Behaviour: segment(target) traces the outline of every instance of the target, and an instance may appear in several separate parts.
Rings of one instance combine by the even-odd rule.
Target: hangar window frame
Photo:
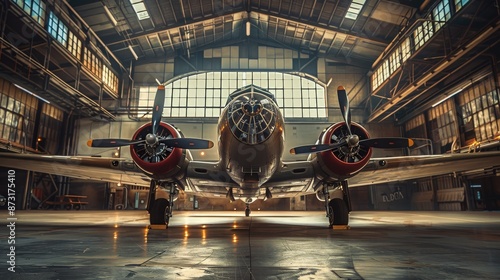
[[[436,32],[449,20],[451,19],[451,9],[449,0],[441,0],[443,1],[439,2],[432,12],[434,21],[435,29]]]
[[[33,136],[35,124],[36,114],[38,107],[38,100],[34,97],[18,89],[11,83],[0,78],[0,138],[23,145],[31,146],[33,140]]]
[[[181,118],[218,118],[224,108],[226,100],[230,93],[244,86],[251,84],[265,88],[275,95],[278,104],[284,117],[288,119],[309,119],[328,118],[326,91],[324,86],[307,77],[290,73],[255,71],[213,71],[184,76],[165,85],[166,94],[165,107],[163,113],[164,117]],[[157,86],[139,86],[138,93],[138,116],[150,115],[149,109],[153,104]]]
[[[102,79],[102,62],[89,48],[85,47],[83,49],[83,66],[100,79]]]
[[[43,1],[39,0],[11,0],[21,8],[37,22],[42,26],[46,25],[45,24],[46,14],[46,5]]]
[[[391,53],[390,58],[390,74],[392,75],[401,65],[401,58],[400,60],[401,55],[401,51],[400,47],[398,47]]]
[[[380,86],[378,85],[380,85],[378,80],[379,78],[378,79],[379,74],[378,72],[378,68],[374,71],[373,72],[371,76],[372,86],[372,90],[374,90]]]
[[[117,95],[118,91],[118,79],[116,75],[111,69],[111,68],[104,64],[102,66],[102,79],[104,86],[111,90],[113,94]]]
[[[457,12],[462,8],[468,3],[469,3],[469,0],[456,0],[454,1],[455,7],[455,11],[457,11]]]
[[[433,150],[444,152],[448,150],[447,145],[451,145],[457,136],[456,125],[457,119],[455,115],[456,110],[455,105],[453,99],[448,99],[442,103],[432,108],[427,111],[428,121],[430,123],[431,137],[434,143],[439,144],[441,148],[445,147],[445,151],[443,151],[440,149],[435,149]]]
[[[412,53],[411,50],[411,41],[409,37],[408,36],[401,44],[401,62],[402,64],[407,61],[410,57]]]
[[[68,36],[68,41],[67,48],[73,56],[77,58],[80,62],[81,57],[82,47],[82,41],[71,31],[69,31]]]
[[[49,16],[47,27],[47,29],[48,33],[64,46],[66,47],[68,42],[68,34],[69,30],[68,28],[63,21],[61,21],[53,11],[50,11]]]
[[[416,51],[421,47],[434,35],[434,31],[433,24],[431,20],[430,15],[422,24],[417,27],[413,33],[414,45],[415,51]]]
[[[491,76],[466,88],[457,96],[461,123],[465,128],[472,121],[474,132],[474,141],[484,141],[492,139],[497,135],[500,134],[500,99],[499,90],[496,88],[494,78]],[[463,139],[467,142],[473,139]]]
[[[383,61],[382,66],[382,81],[383,81],[387,80],[390,76],[391,72],[390,71],[390,66],[389,59],[387,59]]]

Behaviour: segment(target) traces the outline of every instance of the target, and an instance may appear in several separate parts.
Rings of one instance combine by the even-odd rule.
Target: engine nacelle
[[[133,160],[141,170],[157,179],[162,179],[174,177],[181,170],[185,157],[185,151],[180,148],[173,148],[159,142],[154,148],[148,146],[144,144],[131,145],[130,148],[131,155]],[[159,139],[181,138],[182,136],[176,128],[169,124],[162,122],[161,121],[156,133]],[[137,130],[133,136],[132,140],[138,140],[145,139],[147,134],[152,132],[152,127],[151,123],[146,123]]]
[[[336,178],[343,179],[351,177],[363,168],[368,162],[372,154],[372,149],[361,146],[351,149],[346,145],[339,148],[323,152],[317,154],[317,161],[318,159],[320,169],[324,172],[326,176]],[[345,122],[342,122],[331,125],[322,135],[320,141],[323,144],[328,144],[337,143],[346,139],[349,135]],[[351,127],[352,134],[358,135],[360,140],[366,139],[370,138],[368,132],[359,124],[352,122]]]

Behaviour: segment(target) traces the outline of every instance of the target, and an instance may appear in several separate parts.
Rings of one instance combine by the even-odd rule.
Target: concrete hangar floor
[[[15,231],[15,272],[9,271],[6,263],[10,248],[7,241],[11,234],[4,225],[0,233],[0,255],[4,258],[0,279],[265,279],[497,279],[500,274],[500,212],[352,212],[350,218],[351,230],[328,229],[324,212],[254,212],[251,217],[245,217],[239,212],[176,212],[168,230],[147,230],[148,216],[145,211],[17,211]],[[3,221],[8,221],[6,210],[0,216]]]

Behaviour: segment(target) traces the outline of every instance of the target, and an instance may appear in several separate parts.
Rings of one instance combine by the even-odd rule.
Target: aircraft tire
[[[333,222],[331,222],[331,225],[348,225],[349,217],[349,212],[346,204],[342,199],[338,198],[333,198],[329,203],[329,207],[331,207],[333,211]]]
[[[163,198],[159,198],[154,201],[150,215],[150,224],[155,225],[168,225],[170,217],[169,214],[169,204],[168,200]]]

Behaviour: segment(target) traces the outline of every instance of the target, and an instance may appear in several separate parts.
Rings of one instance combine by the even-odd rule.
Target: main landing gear
[[[255,200],[251,197],[241,198],[241,194],[238,195],[240,195],[238,198],[245,202],[246,205],[245,210],[245,216],[248,217],[249,217],[251,213],[250,204]],[[229,188],[227,193],[226,194],[226,198],[227,198],[232,202],[236,201],[235,200],[234,191],[233,193],[233,188]],[[269,198],[272,198],[272,194],[270,190],[267,187],[266,189],[266,196],[265,200]]]
[[[335,187],[331,184],[325,184],[323,187],[323,194],[325,199],[325,203],[326,215],[329,220],[329,226],[333,228],[336,226],[347,227],[349,220],[349,213],[351,209],[350,204],[350,198],[347,181],[342,181],[341,183],[343,195],[343,199],[337,198],[330,199],[329,190]]]
[[[169,191],[169,200],[164,198],[160,198],[156,199],[156,182],[152,180],[150,187],[148,205],[148,211],[150,215],[150,224],[149,228],[167,228],[169,223],[170,218],[172,217],[173,203],[175,196],[178,191],[174,183],[168,183]]]

